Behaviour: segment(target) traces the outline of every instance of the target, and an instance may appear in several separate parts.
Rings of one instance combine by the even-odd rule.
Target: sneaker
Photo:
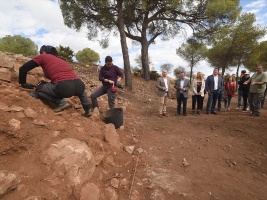
[[[87,110],[89,111],[84,111],[86,112],[82,115],[85,117],[89,117],[93,114],[92,109]]]
[[[200,111],[197,111],[197,114],[200,115],[201,114]]]
[[[211,114],[217,115],[217,112],[213,111],[215,112],[211,112]]]
[[[30,93],[29,95],[34,98],[39,99],[40,99],[39,95],[35,93]]]
[[[166,113],[161,114],[165,117],[168,117],[168,114]]]
[[[242,112],[249,112],[247,110],[243,110]]]
[[[234,109],[239,110],[242,109],[240,108],[242,107],[238,107]]]
[[[60,112],[69,107],[70,107],[70,105],[67,101],[63,100],[61,100],[59,104],[54,110],[54,112]]]
[[[163,115],[162,114],[158,114],[159,119],[160,118],[163,118]]]
[[[230,108],[227,108],[228,111],[230,111]],[[241,109],[241,108],[240,107],[240,109]]]
[[[192,115],[195,115],[197,113],[194,111],[192,111]]]

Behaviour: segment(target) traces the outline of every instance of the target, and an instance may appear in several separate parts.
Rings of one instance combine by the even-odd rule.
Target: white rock
[[[20,130],[20,126],[21,122],[15,119],[11,119],[9,122],[9,124],[11,127],[13,131],[17,131]]]

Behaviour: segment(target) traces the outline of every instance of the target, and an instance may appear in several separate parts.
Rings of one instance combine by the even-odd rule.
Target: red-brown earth
[[[198,116],[191,115],[191,95],[188,100],[188,116],[175,116],[176,110],[176,99],[170,99],[167,108],[169,117],[158,118],[158,102],[156,94],[155,81],[145,81],[138,77],[133,77],[133,92],[126,89],[118,91],[117,107],[124,108],[124,126],[116,130],[121,144],[121,148],[115,148],[109,145],[104,139],[104,128],[105,124],[102,120],[101,114],[107,110],[107,97],[100,98],[100,114],[96,113],[90,118],[85,118],[81,116],[82,111],[77,98],[68,99],[73,106],[58,114],[54,113],[52,109],[39,100],[29,96],[30,91],[21,90],[17,82],[17,69],[14,70],[11,82],[0,81],[0,169],[15,173],[20,177],[20,182],[16,188],[3,195],[0,199],[7,200],[32,199],[57,199],[70,200],[81,199],[80,190],[81,186],[74,188],[68,184],[68,180],[62,180],[60,186],[54,186],[47,181],[48,171],[42,160],[45,151],[53,144],[60,140],[67,138],[73,138],[83,142],[90,147],[95,157],[101,152],[103,156],[96,167],[91,179],[87,181],[96,185],[99,190],[99,199],[103,200],[108,199],[131,200],[142,199],[173,200],[180,199],[257,200],[267,200],[267,111],[266,106],[261,111],[260,117],[252,117],[248,114],[235,109],[237,96],[234,97],[230,111],[222,112],[217,115],[207,115],[203,113]],[[88,95],[100,84],[97,79],[96,66],[87,67],[80,65],[72,64],[73,68],[86,84]],[[34,118],[22,116],[23,109],[32,108],[39,115]],[[14,131],[9,122],[13,119],[21,121],[20,129]],[[124,150],[126,146],[135,146],[132,154]],[[41,72],[31,74],[38,80],[42,79]],[[13,111],[11,107],[22,107],[22,111]],[[16,67],[20,66],[23,62],[15,59]]]

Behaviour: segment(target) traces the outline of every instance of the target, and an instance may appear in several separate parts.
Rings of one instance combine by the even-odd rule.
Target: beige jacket
[[[157,93],[159,97],[161,97],[165,96],[166,92],[166,90],[164,90],[166,87],[163,77],[159,77],[161,78],[158,78],[156,86],[158,89],[158,93]],[[167,94],[169,97],[171,93],[170,86],[170,81],[168,77],[167,78],[168,90]]]
[[[197,80],[195,79],[194,78],[192,90],[192,95],[198,95],[197,90]],[[204,97],[205,84],[205,80],[203,79],[202,78],[202,83],[200,93],[201,96]]]

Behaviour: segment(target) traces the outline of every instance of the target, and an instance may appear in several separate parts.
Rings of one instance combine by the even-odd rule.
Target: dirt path
[[[142,101],[137,101],[132,105],[136,109],[131,108],[127,109],[125,121],[128,133],[132,133],[139,141],[138,145],[144,150],[135,161],[133,172],[134,181],[131,186],[130,191],[138,190],[140,194],[140,198],[165,200],[176,199],[240,199],[244,200],[259,199],[267,199],[267,125],[266,121],[267,117],[267,110],[263,109],[260,118],[250,117],[248,113],[243,113],[239,110],[233,110],[226,112],[222,112],[216,116],[203,114],[199,116],[195,116],[191,115],[191,98],[189,98],[188,107],[189,116],[175,116],[176,110],[176,100],[170,100],[168,108],[169,117],[165,118],[157,118],[158,105],[157,101],[146,102]],[[235,100],[232,105],[236,105]]]

